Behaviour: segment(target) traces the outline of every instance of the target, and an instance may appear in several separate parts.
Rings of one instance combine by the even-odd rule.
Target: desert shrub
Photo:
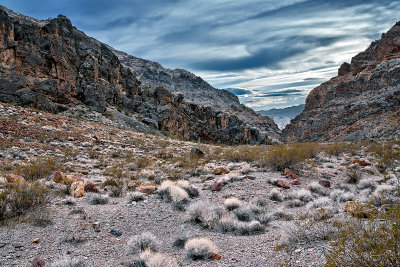
[[[335,189],[337,190],[332,191],[330,195],[330,198],[334,201],[340,202],[344,202],[348,201],[353,200],[355,199],[355,195],[353,193],[344,191],[339,189]]]
[[[169,267],[177,267],[177,264],[171,258],[164,254],[156,252],[150,251],[152,250],[147,249],[140,254],[140,259],[144,260],[145,265],[143,266],[148,267],[164,267],[168,266]],[[133,266],[136,267],[138,266]]]
[[[250,235],[262,233],[265,231],[265,226],[262,224],[257,220],[252,220],[254,221],[246,222],[237,222],[236,227],[235,227],[238,234],[243,235]]]
[[[311,192],[316,194],[326,196],[328,194],[327,189],[317,182],[314,182],[310,184],[309,183],[308,187]]]
[[[338,233],[332,236],[334,244],[326,255],[326,266],[400,266],[400,224],[398,223],[400,219],[400,204],[395,204],[388,211],[383,210],[376,217],[365,221],[366,220],[355,219],[348,223],[344,223]]]
[[[158,242],[155,236],[149,232],[143,232],[142,234],[136,235],[130,238],[127,243],[127,250],[129,254],[136,254],[146,250],[151,250],[149,251],[157,252],[158,250]]]
[[[327,206],[329,206],[333,203],[331,203],[331,199],[327,197],[321,197],[314,200],[314,201],[307,204],[307,207],[308,209],[323,208]]]
[[[371,191],[375,190],[376,186],[376,181],[372,178],[366,178],[368,179],[364,179],[360,180],[357,186],[360,189],[371,189]]]
[[[223,214],[217,223],[216,227],[215,228],[223,233],[234,232],[237,228],[237,219],[230,213],[227,213]]]
[[[348,152],[354,151],[358,148],[354,145],[345,143],[332,143],[328,144],[325,144],[321,145],[321,150],[326,152],[327,154],[337,156],[345,152],[349,153]]]
[[[136,202],[141,201],[145,199],[145,195],[143,193],[139,192],[133,192],[129,194],[128,199],[129,197],[129,202],[134,202],[134,201]]]
[[[330,237],[337,229],[330,224],[325,222],[319,222],[312,220],[301,220],[293,227],[287,228],[282,232],[280,242],[277,244],[276,249],[279,250],[283,249],[287,252],[292,252],[301,246],[302,247],[315,247],[318,243],[322,243],[327,241]]]
[[[158,194],[164,199],[168,201],[172,201],[174,204],[178,205],[187,203],[189,200],[189,194],[183,189],[179,186],[176,184],[178,183],[168,180],[164,181],[163,181],[157,191]],[[183,182],[179,183],[183,186],[187,186]]]
[[[254,219],[256,215],[258,215],[262,213],[262,211],[261,207],[258,206],[250,203],[251,204],[246,204],[248,203],[244,204],[237,209],[234,210],[234,214],[235,214],[238,220],[248,222]]]
[[[289,213],[288,213],[282,209],[280,209],[273,212],[268,215],[271,221],[274,220],[287,220],[285,221],[293,220],[293,216]]]
[[[24,177],[25,179],[30,180],[36,180],[46,178],[50,175],[55,171],[61,169],[61,166],[59,162],[53,158],[48,158],[40,157],[36,159],[16,167],[15,173]]]
[[[213,228],[217,226],[218,222],[224,213],[226,213],[225,209],[221,206],[201,201],[199,201],[190,205],[187,210],[186,214],[189,221],[195,223],[201,224],[204,228]]]
[[[270,191],[270,199],[276,201],[282,202],[284,200],[284,196],[282,192],[279,189],[275,188]]]
[[[49,267],[85,267],[86,265],[84,262],[77,259],[67,258],[60,260],[50,264]]]
[[[274,170],[279,171],[283,171],[287,168],[291,169],[295,169],[298,167],[297,165],[308,159],[315,157],[318,151],[318,147],[314,144],[310,143],[301,144],[299,143],[297,144],[272,146],[265,154],[261,156],[260,162],[262,166],[268,166]]]
[[[45,187],[39,183],[35,182],[36,183],[23,185],[15,184],[9,184],[1,191],[0,196],[0,215],[0,220],[3,219],[19,216],[27,212],[36,208],[42,207],[48,203],[49,197],[48,193]]]
[[[185,250],[188,257],[195,260],[201,259],[205,259],[213,257],[217,252],[217,249],[213,242],[207,238],[192,238],[187,241],[185,245]]]
[[[307,203],[313,200],[313,197],[310,191],[306,189],[301,189],[297,191],[293,194],[293,197],[305,203]]]
[[[108,195],[96,195],[98,194],[91,196],[89,200],[89,203],[92,205],[103,205],[108,203],[109,202],[109,198]]]
[[[353,164],[348,167],[347,166],[346,172],[347,178],[347,182],[353,184],[357,184],[362,177],[362,173],[360,168],[358,164]]]
[[[227,210],[231,211],[235,209],[239,208],[242,203],[240,200],[234,197],[233,197],[226,199],[224,202],[224,204]]]

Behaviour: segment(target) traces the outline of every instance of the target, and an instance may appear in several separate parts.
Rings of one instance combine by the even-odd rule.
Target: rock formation
[[[266,133],[248,125],[236,115],[212,109],[211,107],[186,102],[182,94],[175,94],[160,86],[155,87],[141,83],[136,77],[135,72],[121,64],[118,58],[108,46],[86,35],[74,27],[69,19],[61,15],[54,19],[40,21],[13,12],[0,6],[0,33],[2,37],[0,41],[0,101],[11,102],[25,106],[33,106],[53,112],[60,112],[82,103],[99,112],[104,112],[109,107],[115,107],[124,111],[135,120],[148,125],[158,132],[165,132],[185,139],[227,143],[265,143],[270,141]],[[271,121],[269,132],[276,136],[278,132],[276,125]]]
[[[330,141],[348,139],[375,138],[386,138],[400,133],[400,22],[397,22],[388,32],[382,35],[380,40],[374,42],[363,52],[352,58],[351,63],[343,63],[338,72],[338,76],[335,77],[312,90],[306,100],[305,110],[293,120],[283,131],[283,138],[287,141]]]
[[[232,93],[224,89],[217,89],[212,86],[201,78],[188,71],[181,69],[166,69],[158,63],[148,60],[139,58],[111,48],[113,52],[117,55],[122,64],[134,70],[139,81],[143,83],[148,84],[154,87],[161,86],[172,92],[183,94],[185,99],[190,102],[206,106],[218,111],[236,115],[239,119],[244,121],[248,125],[256,128],[270,136],[277,138],[280,131],[271,118],[257,113],[253,110],[240,103],[238,97]]]

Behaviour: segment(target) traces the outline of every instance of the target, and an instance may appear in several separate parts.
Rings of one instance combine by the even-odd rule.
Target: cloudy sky
[[[291,106],[303,103],[309,91],[319,84],[336,75],[339,65],[367,47],[371,41],[378,39],[381,33],[386,31],[399,19],[400,1],[374,0],[249,0],[245,1],[229,0],[44,0],[2,0],[1,4],[18,12],[41,19],[53,18],[60,14],[68,16],[74,25],[88,34],[118,49],[136,56],[156,61],[169,68],[183,68],[191,71],[200,76],[216,88],[232,88],[243,103],[257,110]]]

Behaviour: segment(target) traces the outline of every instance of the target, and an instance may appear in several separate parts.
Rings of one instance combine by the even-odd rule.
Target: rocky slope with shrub
[[[398,143],[323,144],[299,144],[272,146],[220,146],[209,144],[201,144],[134,132],[92,110],[86,110],[83,114],[75,108],[56,114],[0,103],[0,266],[111,266],[323,266],[327,262],[334,266],[349,266],[348,261],[371,260],[378,266],[385,260],[396,260],[393,244],[399,245],[397,224],[400,217],[398,171],[400,150]],[[371,244],[376,245],[376,236],[380,236],[379,247],[373,247],[373,252],[383,253],[381,260],[369,251]],[[359,236],[360,225],[372,226]]]
[[[248,125],[237,116],[185,101],[182,94],[175,94],[162,87],[154,87],[141,83],[131,69],[123,66],[108,46],[88,36],[76,29],[66,17],[61,15],[54,19],[39,21],[13,12],[3,7],[0,10],[0,33],[3,37],[0,41],[0,101],[11,102],[26,106],[33,106],[53,112],[64,111],[79,104],[83,104],[99,112],[106,112],[108,108],[115,108],[115,117],[147,132],[166,133],[185,139],[227,143],[269,143],[269,133],[277,137],[278,131],[275,124],[271,123],[268,134]]]
[[[257,113],[253,110],[240,103],[238,97],[232,93],[224,89],[217,89],[212,86],[201,78],[188,71],[181,69],[167,69],[156,62],[139,58],[117,50],[111,49],[118,57],[122,64],[134,70],[139,81],[150,85],[154,87],[162,86],[172,92],[178,93],[182,93],[187,101],[209,107],[215,110],[224,112],[235,115],[247,124],[260,130],[260,131],[276,137],[280,131],[271,118]]]
[[[351,140],[365,138],[386,138],[400,133],[400,39],[400,21],[386,33],[382,34],[381,39],[374,42],[363,52],[353,57],[350,64],[344,62],[339,69],[337,76],[312,90],[306,100],[306,105],[304,111],[292,121],[283,132],[283,138],[288,141],[303,140],[323,141],[347,139]]]

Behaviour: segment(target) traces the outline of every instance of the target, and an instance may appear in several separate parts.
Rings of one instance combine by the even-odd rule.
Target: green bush
[[[0,220],[14,217],[19,216],[26,213],[27,211],[43,206],[48,202],[49,198],[46,188],[42,184],[35,182],[37,183],[22,185],[16,184],[8,185],[1,191],[0,196]]]
[[[38,158],[35,160],[33,160],[17,167],[16,168],[15,173],[24,177],[25,179],[30,180],[36,180],[45,178],[50,175],[55,171],[60,169],[60,163],[59,163],[53,158]]]
[[[360,219],[349,222],[345,224],[338,233],[333,236],[333,245],[329,252],[325,255],[326,259],[326,266],[383,266],[400,266],[400,204],[395,204],[389,210],[380,212],[376,217],[366,221]]]

